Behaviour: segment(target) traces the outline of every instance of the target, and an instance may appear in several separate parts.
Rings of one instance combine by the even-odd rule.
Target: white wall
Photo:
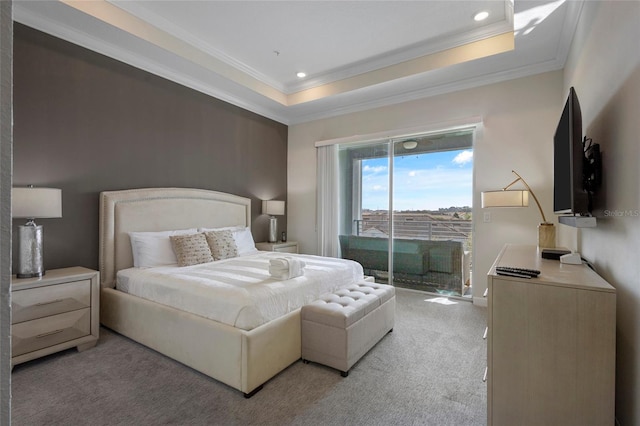
[[[505,242],[537,244],[537,224],[542,220],[534,204],[522,209],[491,209],[492,223],[484,223],[480,200],[480,191],[503,187],[513,180],[512,168],[525,178],[540,200],[548,220],[556,221],[552,205],[553,189],[553,137],[566,95],[562,86],[562,72],[557,71],[396,105],[297,125],[289,127],[288,170],[288,234],[290,239],[299,241],[301,253],[316,254],[316,154],[314,145],[315,141],[423,126],[433,126],[452,121],[463,121],[467,118],[481,116],[483,121],[482,135],[474,148],[474,171],[475,179],[473,211],[475,218],[473,284],[474,297],[480,299],[486,287],[485,275]]]
[[[603,191],[597,206],[598,226],[594,229],[582,229],[567,237],[575,243],[575,248],[594,263],[599,273],[617,289],[617,341],[616,416],[621,425],[640,425],[640,175],[639,171],[640,155],[640,13],[640,2],[613,1],[609,2],[585,2],[584,7],[565,70],[564,87],[574,86],[578,95],[583,115],[583,131],[602,147],[603,155]],[[606,209],[610,215],[605,217]]]
[[[604,183],[597,204],[598,228],[577,230],[559,224],[557,243],[581,252],[617,290],[617,378],[616,415],[621,426],[640,424],[640,284],[640,218],[634,213],[640,211],[640,58],[640,1],[585,2],[565,70],[521,79],[359,113],[297,125],[289,127],[288,178],[288,230],[290,238],[300,241],[301,252],[314,253],[316,245],[315,222],[315,141],[433,124],[480,115],[484,122],[484,135],[475,148],[475,172],[474,215],[476,219],[474,274],[474,296],[479,297],[486,286],[484,276],[503,242],[535,243],[535,226],[539,218],[534,206],[519,211],[493,209],[491,224],[482,223],[482,211],[479,207],[479,194],[481,190],[498,188],[509,182],[511,167],[519,172],[535,190],[547,215],[552,217],[552,137],[569,87],[575,86],[582,107],[584,132],[602,146],[604,162]],[[604,217],[604,210],[623,215]]]

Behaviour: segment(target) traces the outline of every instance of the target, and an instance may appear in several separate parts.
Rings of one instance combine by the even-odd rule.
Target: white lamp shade
[[[21,187],[12,189],[12,217],[17,218],[37,219],[40,218],[58,218],[62,217],[62,206],[61,189],[34,187]]]
[[[525,190],[499,190],[497,191],[486,191],[481,193],[482,204],[482,208],[491,207],[524,207],[528,206],[529,196],[529,191]]]
[[[263,200],[262,203],[262,213],[272,215],[285,215],[285,201],[269,200]]]

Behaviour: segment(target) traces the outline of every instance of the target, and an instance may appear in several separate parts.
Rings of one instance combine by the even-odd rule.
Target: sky
[[[459,150],[404,156],[395,156],[394,161],[394,190],[393,210],[397,211],[408,210],[436,210],[440,208],[472,206],[472,183],[473,151],[469,149]],[[389,186],[388,177],[389,170],[387,158],[363,160],[362,201],[362,209],[379,210],[387,209],[388,203]]]

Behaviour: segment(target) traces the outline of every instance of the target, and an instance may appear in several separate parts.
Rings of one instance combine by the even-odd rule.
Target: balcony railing
[[[463,275],[467,277],[461,287],[459,278],[452,280],[453,275],[444,273],[408,273],[402,270],[396,270],[393,275],[393,282],[395,286],[429,291],[430,292],[451,295],[470,295],[470,271],[472,267],[472,221],[463,219],[443,220],[435,219],[431,220],[401,217],[393,221],[393,239],[444,241],[457,241],[462,243],[464,252],[463,265]],[[353,235],[368,237],[389,238],[389,220],[383,216],[379,216],[374,219],[366,217],[354,221]],[[388,282],[389,276],[387,268],[377,266],[373,268],[370,264],[369,259],[365,258],[361,260],[366,273],[375,276],[378,282]],[[417,258],[414,263],[418,264],[421,260]]]
[[[464,242],[466,251],[471,251],[472,220],[403,220],[394,220],[393,226],[394,230],[394,238],[404,238],[434,240],[438,241],[449,240]],[[365,219],[354,220],[355,225],[353,234],[357,235],[386,238],[389,236],[389,223],[387,219]]]

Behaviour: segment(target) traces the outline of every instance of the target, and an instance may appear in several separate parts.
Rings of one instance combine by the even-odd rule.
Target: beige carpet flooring
[[[30,425],[467,425],[486,425],[486,386],[482,381],[486,360],[486,344],[482,337],[486,322],[486,309],[464,301],[437,299],[423,293],[398,288],[395,330],[383,339],[353,367],[348,377],[344,378],[335,370],[316,364],[304,364],[299,360],[272,379],[252,399],[245,399],[241,393],[103,327],[97,347],[80,353],[73,349],[16,366],[12,373],[12,425]]]

